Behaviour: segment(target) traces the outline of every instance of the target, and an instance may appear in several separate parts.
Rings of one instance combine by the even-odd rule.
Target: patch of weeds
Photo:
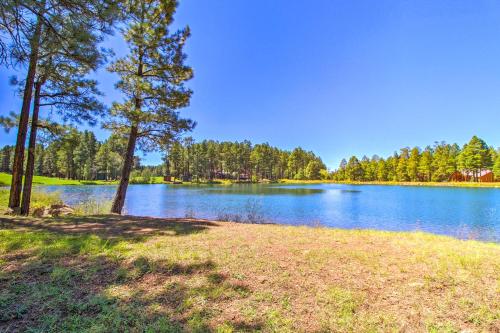
[[[0,294],[0,322],[8,321],[14,319],[18,319],[22,318],[24,314],[28,311],[28,307],[24,304],[18,301],[14,294],[7,292],[3,292],[5,293]]]
[[[82,280],[87,282],[94,278],[101,268],[99,265],[92,265],[88,267],[87,267],[81,272],[81,276]]]
[[[452,274],[453,271],[449,264],[447,260],[441,259],[435,267],[432,273],[428,274],[424,276],[424,282],[425,286],[428,290],[432,292],[449,288],[454,287],[458,285],[457,278],[456,274]]]
[[[319,297],[319,301],[322,305],[325,311],[323,314],[324,318],[323,325],[325,329],[338,328],[343,328],[345,329],[354,327],[356,319],[356,312],[362,301],[362,297],[360,295],[356,294],[349,290],[338,287],[332,287]]]
[[[273,301],[273,295],[271,292],[265,291],[260,292],[260,291],[254,293],[254,299],[258,302],[265,302],[272,303]]]
[[[142,256],[137,258],[132,262],[133,270],[134,271],[131,271],[129,276],[133,277],[134,278],[139,278],[143,276],[145,274],[153,271],[153,265],[151,261],[147,258]]]
[[[174,282],[167,284],[164,288],[164,290],[162,295],[168,303],[170,305],[175,308],[176,312],[181,313],[191,308],[192,304],[186,302],[186,289],[187,289],[185,285],[178,282]]]
[[[25,294],[29,292],[30,290],[30,288],[28,284],[21,282],[19,283],[15,283],[11,285],[10,286],[10,290],[17,295]]]
[[[103,312],[105,312],[107,308],[114,304],[114,301],[104,296],[100,295],[94,295],[89,298],[81,303],[80,302],[79,313],[84,313],[90,315],[97,314]]]
[[[187,325],[190,331],[194,333],[205,333],[210,331],[210,328],[208,323],[209,317],[209,316],[206,312],[202,311],[197,311],[193,313],[192,313],[187,323]]]
[[[232,285],[232,290],[236,293],[238,297],[245,298],[249,296],[250,294],[250,290],[245,285],[241,285],[237,284],[236,285]]]
[[[282,299],[281,302],[282,308],[285,310],[291,310],[291,297],[289,295],[285,295]]]
[[[193,288],[189,291],[189,295],[194,298],[199,299],[199,301],[203,303],[204,302],[208,300],[215,300],[219,299],[223,297],[226,291],[225,289],[227,289],[222,285],[206,285],[202,286]]]
[[[88,199],[88,200],[81,202],[77,205],[73,207],[75,215],[83,216],[96,215],[102,215],[109,214],[110,209],[111,211],[112,201],[110,200],[102,200]]]
[[[228,323],[224,323],[216,327],[215,332],[218,333],[230,333],[234,332],[234,329],[232,325]]]
[[[266,316],[266,320],[265,324],[266,324],[268,330],[274,332],[293,332],[292,325],[292,319],[286,317],[279,311],[274,309],[267,312]]]
[[[427,331],[430,333],[457,333],[461,331],[457,329],[450,323],[431,323],[427,325]]]
[[[58,316],[54,314],[45,314],[41,316],[39,328],[40,332],[49,331],[54,331],[56,325],[58,321]]]
[[[246,320],[251,321],[253,321],[258,318],[258,312],[256,308],[256,307],[251,304],[247,304],[240,309],[240,312]]]
[[[477,307],[471,311],[467,319],[471,323],[479,327],[486,326],[494,325],[495,321],[500,321],[500,311],[493,311],[487,306],[483,305],[478,307]]]
[[[246,277],[246,275],[242,273],[233,273],[232,276],[235,279],[240,280],[244,280]]]
[[[222,283],[225,279],[225,276],[219,273],[211,273],[207,276],[207,280],[211,283],[214,284],[218,284]]]
[[[129,271],[127,268],[123,267],[118,267],[116,271],[114,272],[115,276],[115,281],[118,282],[126,282],[129,278]]]
[[[57,284],[68,285],[72,280],[75,274],[72,270],[67,268],[63,267],[56,266],[52,271],[50,275],[51,280],[52,282]]]
[[[182,300],[182,303],[176,308],[176,312],[179,313],[181,313],[190,309],[193,308],[196,303],[196,299],[193,297],[188,296]]]
[[[182,332],[182,327],[178,324],[174,323],[167,318],[163,317],[161,317],[155,321],[151,324],[147,325],[145,329],[144,330],[145,333],[178,333]]]
[[[473,272],[481,272],[481,268],[482,262],[480,258],[469,255],[470,256],[461,255],[457,255],[456,260],[457,260],[459,265],[464,269]]]

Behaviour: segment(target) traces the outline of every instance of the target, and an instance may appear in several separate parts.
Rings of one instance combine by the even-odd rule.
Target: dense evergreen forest
[[[243,181],[277,180],[282,178],[295,179],[316,179],[327,178],[328,174],[322,160],[313,153],[296,147],[293,151],[281,150],[266,143],[253,145],[250,141],[236,142],[221,142],[210,140],[195,142],[192,138],[188,137],[170,145],[164,149],[164,164],[156,166],[142,166],[139,157],[134,157],[132,176],[132,182],[149,182],[153,176],[169,176],[186,181],[204,181],[216,179],[229,179]],[[115,134],[103,142],[99,142],[92,131],[79,131],[73,127],[56,138],[46,138],[36,145],[35,175],[47,176],[83,180],[118,180],[126,149],[126,138]],[[14,146],[5,146],[0,151],[0,171],[10,173],[12,169]]]
[[[270,146],[268,143],[254,144],[247,140],[240,142],[222,142],[211,140],[196,142],[190,137],[170,143],[162,152],[164,156],[162,164],[154,166],[142,165],[139,156],[134,156],[132,169],[131,182],[149,183],[153,177],[170,176],[174,179],[186,181],[203,182],[218,179],[229,179],[235,181],[257,181],[283,179],[306,180],[360,181],[437,182],[450,181],[453,174],[457,172],[470,175],[470,181],[479,181],[482,172],[492,171],[495,179],[500,181],[500,152],[487,144],[481,139],[475,136],[461,148],[458,144],[438,142],[423,149],[406,147],[386,158],[375,155],[370,158],[365,156],[360,159],[355,156],[342,160],[338,169],[330,173],[320,158],[310,151],[306,151],[299,147],[289,151]],[[114,134],[101,143],[91,131],[79,131],[75,128],[70,128],[57,138],[44,136],[36,146],[35,175],[84,180],[116,180],[120,178],[120,172],[127,145],[126,137]],[[0,151],[0,172],[11,173],[15,146],[4,146]]]
[[[365,156],[359,159],[355,156],[342,160],[338,169],[331,174],[331,179],[339,181],[386,181],[409,182],[424,182],[433,181],[438,182],[449,181],[456,171],[469,176],[471,181],[480,181],[480,175],[486,171],[492,171],[495,179],[500,181],[500,152],[487,144],[475,135],[468,143],[461,147],[457,144],[449,144],[445,142],[436,142],[433,147],[429,146],[422,150],[418,147],[410,148],[406,147],[401,149],[399,153],[396,152],[391,156],[384,159],[376,155],[371,158]]]
[[[329,176],[326,167],[320,158],[310,151],[306,151],[299,147],[289,151],[270,146],[268,143],[252,145],[250,141],[234,142],[222,142],[207,140],[197,143],[190,138],[187,138],[181,142],[176,142],[169,147],[166,158],[167,174],[187,180],[211,180],[217,178],[239,180],[252,180],[252,181],[285,179],[325,179]]]

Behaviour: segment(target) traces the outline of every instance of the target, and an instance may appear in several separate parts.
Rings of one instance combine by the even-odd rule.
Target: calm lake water
[[[160,217],[193,217],[214,219],[280,223],[294,225],[319,225],[342,228],[363,228],[398,231],[411,231],[418,230],[464,238],[470,238],[500,242],[500,189],[390,186],[321,184],[315,185],[268,185],[200,186],[140,185],[129,185],[125,210],[127,214]],[[112,199],[116,186],[44,186],[37,188],[46,191],[60,191],[66,203],[72,205],[88,200],[103,201]]]

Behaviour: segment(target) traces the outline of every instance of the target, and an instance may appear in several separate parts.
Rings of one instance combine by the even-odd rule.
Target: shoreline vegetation
[[[110,327],[119,330],[181,332],[294,331],[398,331],[405,330],[434,332],[493,331],[500,329],[500,244],[466,241],[419,232],[395,232],[249,224],[189,219],[171,219],[110,215],[43,219],[0,216],[0,331],[103,331]]]
[[[300,185],[317,184],[334,184],[357,185],[372,185],[395,186],[404,186],[427,187],[454,187],[477,188],[500,188],[500,182],[408,182],[386,181],[348,181],[326,180],[292,180],[284,179],[279,181],[280,184]]]
[[[267,143],[254,145],[248,140],[240,142],[205,140],[198,142],[188,137],[165,147],[163,163],[153,166],[141,166],[140,159],[127,149],[127,163],[123,159],[126,144],[123,137],[113,134],[105,141],[99,142],[91,131],[80,132],[74,127],[67,137],[58,138],[46,147],[38,145],[38,158],[31,159],[30,169],[24,182],[27,191],[23,196],[26,200],[25,208],[21,207],[21,214],[28,215],[32,179],[34,185],[118,185],[111,211],[118,214],[123,207],[128,184],[166,184],[187,186],[271,183],[288,184],[306,184],[327,183],[361,185],[381,185],[476,188],[500,188],[500,170],[500,153],[475,135],[462,149],[456,144],[451,145],[444,142],[435,143],[434,147],[428,147],[423,151],[418,147],[401,149],[401,152],[385,159],[375,155],[370,159],[365,156],[360,160],[353,155],[348,161],[343,159],[338,169],[329,171],[318,155],[298,147],[290,151],[282,150]],[[0,186],[10,185],[10,166],[14,147],[5,146],[0,151]],[[120,177],[120,165],[123,171]]]
[[[348,181],[326,180],[298,180],[282,179],[275,181],[263,181],[259,182],[241,181],[240,182],[226,179],[215,179],[211,181],[189,182],[179,180],[168,182],[163,181],[163,177],[150,177],[149,181],[143,181],[140,177],[131,179],[131,184],[166,184],[183,186],[196,185],[222,185],[245,184],[260,184],[264,183],[286,185],[332,184],[363,185],[407,186],[428,187],[453,187],[476,188],[500,188],[500,182],[404,182],[382,181]],[[97,180],[93,181],[79,180],[73,180],[61,178],[38,176],[34,176],[33,183],[34,186],[41,185],[54,186],[63,185],[117,185],[119,181],[111,181]],[[10,185],[11,174],[0,173],[0,186],[6,186]]]
[[[461,148],[456,144],[438,143],[423,150],[417,147],[412,149],[406,148],[385,159],[375,155],[371,159],[365,156],[359,159],[353,155],[348,161],[344,159],[336,170],[327,170],[320,157],[299,147],[291,151],[282,150],[267,144],[253,144],[247,140],[240,142],[205,140],[198,142],[189,137],[174,143],[164,151],[164,160],[162,164],[151,166],[142,166],[139,157],[135,156],[130,177],[132,183],[163,183],[163,176],[174,179],[176,183],[227,183],[294,182],[298,183],[323,182],[388,184],[427,183],[434,187],[438,183],[471,183],[492,184],[500,179],[500,155],[496,149],[475,136]],[[66,184],[111,184],[118,183],[120,178],[119,170],[125,150],[123,138],[113,135],[103,142],[99,142],[91,131],[80,132],[75,128],[70,133],[51,142],[48,146],[38,145],[35,163],[35,176],[44,176],[57,178]],[[13,146],[6,146],[0,149],[0,183],[2,173],[12,173],[11,167]]]

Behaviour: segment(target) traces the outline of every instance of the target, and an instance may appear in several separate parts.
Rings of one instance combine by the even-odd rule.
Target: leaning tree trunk
[[[10,189],[9,204],[10,208],[15,209],[19,207],[20,203],[22,184],[22,180],[25,145],[29,119],[29,115],[32,93],[33,86],[35,78],[38,56],[42,23],[42,19],[39,15],[34,34],[31,43],[31,52],[29,60],[29,65],[26,79],[20,116],[13,164],[12,169],[12,180]]]
[[[34,171],[35,157],[36,139],[38,124],[38,117],[40,105],[40,93],[42,85],[42,82],[39,81],[35,83],[34,105],[31,126],[28,150],[28,155],[26,167],[25,176],[22,195],[21,212],[22,215],[29,215],[31,194],[33,177]]]
[[[138,135],[138,122],[132,122],[131,129],[128,142],[126,154],[121,174],[120,182],[114,199],[112,204],[111,213],[121,214],[124,204],[132,166],[134,163],[134,155],[136,142]],[[143,76],[143,63],[142,61],[143,57],[142,52],[143,51],[139,50],[139,63],[137,73],[138,78]],[[135,110],[139,112],[141,111],[141,107],[142,101],[139,97],[135,97]]]
[[[131,131],[129,137],[126,154],[121,174],[120,182],[115,196],[113,202],[111,210],[112,213],[121,214],[124,204],[132,166],[135,148],[138,132],[138,128],[135,124],[131,127]]]

